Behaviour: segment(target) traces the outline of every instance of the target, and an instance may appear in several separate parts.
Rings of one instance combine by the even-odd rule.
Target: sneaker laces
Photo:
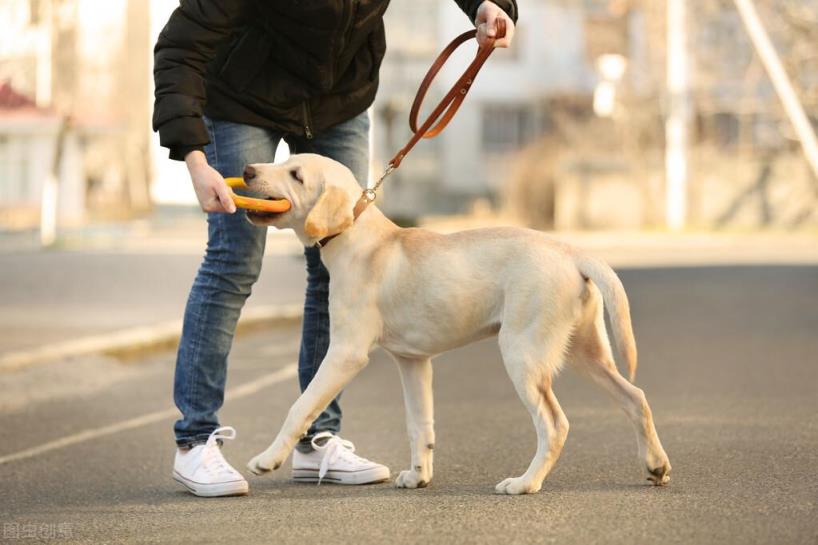
[[[202,464],[208,472],[214,475],[227,475],[231,476],[235,474],[235,469],[229,465],[222,454],[219,441],[224,439],[231,440],[235,439],[236,435],[236,430],[230,426],[224,426],[213,431],[206,441],[204,450],[202,456]]]
[[[324,444],[323,446],[319,446],[315,441],[324,437],[317,437],[312,439],[312,447],[316,450],[323,448],[324,454],[319,469],[319,474],[318,485],[320,485],[323,478],[328,471],[330,466],[337,461],[342,458],[355,462],[365,462],[366,460],[354,454],[355,450],[355,446],[351,441],[332,435]]]

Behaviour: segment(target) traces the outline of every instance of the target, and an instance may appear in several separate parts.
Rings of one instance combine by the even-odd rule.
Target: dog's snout
[[[253,180],[256,176],[256,170],[253,166],[247,165],[244,170],[243,177],[244,180],[247,181]]]

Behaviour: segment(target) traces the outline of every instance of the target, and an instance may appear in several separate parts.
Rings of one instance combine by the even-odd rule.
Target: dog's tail
[[[637,351],[632,326],[628,299],[622,283],[616,274],[605,262],[589,256],[581,255],[575,255],[575,262],[580,272],[594,282],[601,291],[604,305],[608,312],[614,340],[618,353],[625,359],[630,382],[634,381],[637,365]]]

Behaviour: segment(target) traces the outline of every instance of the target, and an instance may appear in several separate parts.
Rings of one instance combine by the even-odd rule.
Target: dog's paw
[[[248,462],[246,467],[255,475],[262,475],[266,473],[279,468],[282,463],[273,461],[266,451],[256,456]]]
[[[517,495],[535,493],[539,491],[541,486],[534,483],[522,477],[518,477],[514,478],[507,478],[496,485],[494,493],[508,495]]]
[[[648,473],[647,480],[651,482],[656,486],[663,486],[670,482],[670,477],[671,466],[667,459],[664,463],[654,468],[648,466],[647,469]]]
[[[395,486],[398,488],[406,488],[411,489],[420,488],[424,488],[430,484],[428,480],[422,478],[420,474],[413,470],[403,470],[399,475],[395,481]]]

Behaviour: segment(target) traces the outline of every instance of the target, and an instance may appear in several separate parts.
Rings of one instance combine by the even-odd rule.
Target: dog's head
[[[350,170],[334,160],[314,154],[296,154],[283,164],[253,164],[246,167],[244,175],[245,182],[253,193],[269,199],[287,199],[291,204],[290,210],[278,214],[248,211],[247,216],[253,224],[281,228],[292,228],[305,246],[312,246],[320,239],[342,232],[353,224],[353,208],[360,195],[361,189]]]

